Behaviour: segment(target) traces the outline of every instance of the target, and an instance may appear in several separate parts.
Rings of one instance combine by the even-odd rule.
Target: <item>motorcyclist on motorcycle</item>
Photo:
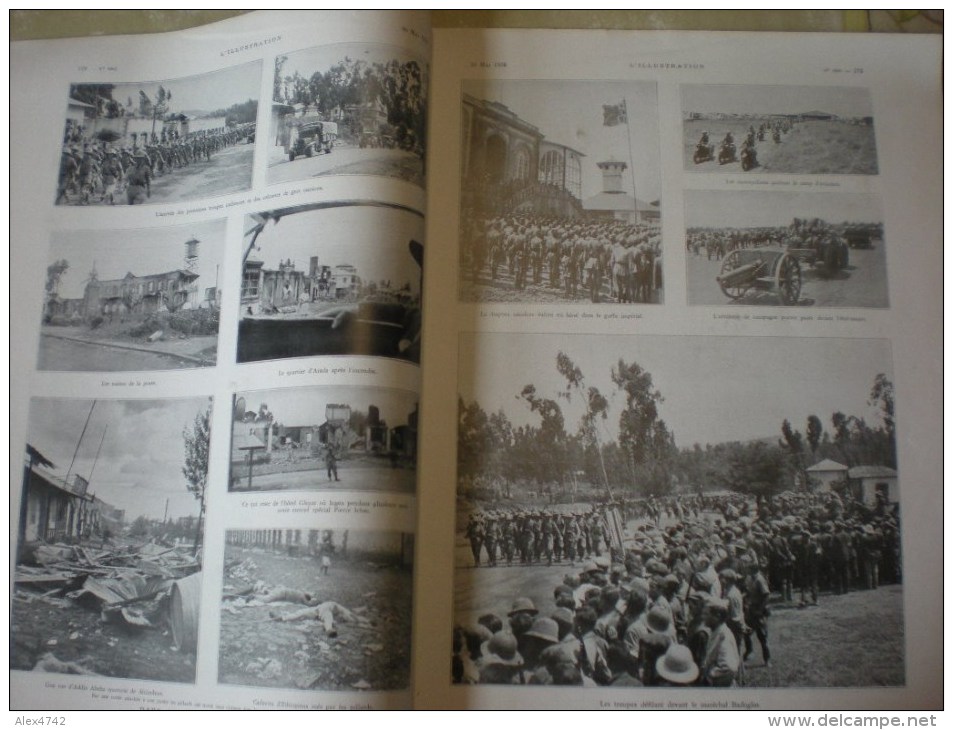
[[[695,164],[698,164],[714,157],[714,147],[710,144],[709,133],[707,130],[703,130],[701,137],[696,145],[693,157]]]
[[[722,151],[732,156],[733,157],[735,153],[736,149],[733,135],[729,130],[726,134],[722,141],[721,146]]]
[[[755,139],[753,134],[749,133],[742,145],[741,155],[742,165],[743,169],[747,170],[757,166],[757,161]]]

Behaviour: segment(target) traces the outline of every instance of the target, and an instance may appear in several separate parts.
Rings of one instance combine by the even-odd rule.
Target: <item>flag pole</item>
[[[639,217],[636,185],[635,178],[635,173],[634,158],[631,139],[631,125],[629,124],[626,99],[623,96],[622,106],[627,132],[627,140],[630,160],[629,161],[633,187],[634,210],[635,216],[635,223],[639,224]]]
[[[633,188],[633,200],[635,219],[635,224],[639,225],[640,221],[635,174],[634,156],[632,147],[631,132],[631,126],[628,118],[627,103],[625,97],[623,97],[622,104],[627,131],[627,139],[630,159],[629,161],[631,172]],[[656,289],[656,266],[654,250],[650,258],[651,270],[651,289],[647,294],[650,303],[654,297],[654,293]]]

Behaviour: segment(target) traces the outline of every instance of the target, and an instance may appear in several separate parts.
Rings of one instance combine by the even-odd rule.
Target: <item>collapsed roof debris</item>
[[[97,634],[111,626],[120,629],[125,636],[141,635],[142,631],[157,631],[172,651],[194,652],[198,593],[185,593],[178,587],[184,579],[200,580],[201,556],[195,556],[189,546],[170,546],[127,539],[104,544],[98,548],[87,545],[48,544],[40,543],[29,545],[15,571],[14,605],[45,604],[60,610],[67,626],[74,626],[79,618],[71,611],[100,612]],[[99,674],[86,666],[87,660],[65,661],[48,651],[36,660],[33,670],[71,674]],[[182,606],[182,596],[195,594],[196,605]],[[66,638],[68,643],[81,639],[81,632],[71,631]],[[116,636],[108,636],[106,647],[116,646]],[[48,647],[57,645],[56,638],[42,642]]]

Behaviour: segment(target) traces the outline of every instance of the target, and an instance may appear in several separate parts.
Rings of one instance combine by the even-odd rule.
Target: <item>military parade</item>
[[[254,139],[255,123],[247,123],[231,128],[222,127],[181,134],[176,130],[163,127],[160,134],[143,132],[131,134],[127,144],[121,146],[86,137],[84,126],[67,121],[58,180],[56,203],[72,205],[104,204],[109,205],[125,204],[132,205],[146,203],[151,196],[151,185],[155,179],[167,176],[173,177],[185,168],[198,167],[211,161],[214,155],[231,146]]]
[[[791,362],[816,363],[827,344],[818,339],[777,339],[768,355],[757,338],[671,337],[506,333],[476,336],[477,356],[464,339],[460,357],[481,358],[480,374],[460,388],[457,458],[453,672],[456,683],[584,686],[811,687],[896,686],[905,680],[902,644],[904,585],[893,388],[884,343],[858,342],[827,358],[823,369],[790,367]],[[526,363],[551,355],[555,368],[535,367],[528,385]]]
[[[741,686],[754,668],[771,669],[770,619],[773,608],[811,609],[833,596],[855,591],[876,592],[882,585],[901,583],[899,508],[880,499],[874,507],[847,495],[786,492],[774,496],[686,495],[632,501],[476,510],[469,514],[463,536],[470,547],[473,568],[492,569],[559,565],[566,569],[561,583],[552,584],[552,600],[540,605],[529,596],[511,595],[509,606],[458,621],[454,633],[454,681],[460,683],[557,684],[592,686]]]
[[[531,215],[504,215],[484,217],[467,210],[464,215],[461,269],[468,280],[483,287],[509,287],[531,299],[534,293],[547,293],[561,300],[630,303],[658,303],[662,293],[661,248],[660,227],[647,224],[635,224],[620,220],[598,221]]]

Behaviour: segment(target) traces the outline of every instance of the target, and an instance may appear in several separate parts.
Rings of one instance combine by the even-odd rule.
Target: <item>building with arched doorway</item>
[[[582,180],[582,158],[586,156],[577,150],[546,139],[537,127],[522,119],[505,105],[463,94],[462,153],[463,206],[502,213],[519,211],[564,216],[575,216],[581,214]]]

